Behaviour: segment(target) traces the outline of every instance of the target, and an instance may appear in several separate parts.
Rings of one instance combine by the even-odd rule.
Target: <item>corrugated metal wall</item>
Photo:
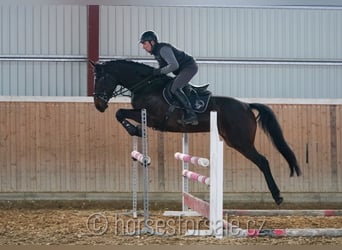
[[[159,33],[161,40],[168,41],[194,55],[200,61],[200,71],[192,82],[197,84],[212,82],[211,90],[217,94],[240,97],[315,98],[342,98],[342,91],[340,81],[342,74],[342,48],[339,43],[342,39],[342,8],[254,8],[174,7],[100,6],[100,54],[103,59],[118,57],[145,59],[151,58],[137,44],[140,33],[148,29],[154,29]],[[53,95],[78,96],[86,95],[87,6],[49,5],[14,5],[0,5],[0,95]]]
[[[211,90],[217,94],[240,97],[266,97],[327,98],[342,98],[342,90],[340,81],[342,73],[342,9],[292,8],[219,8],[197,7],[148,7],[102,6],[100,20],[100,54],[103,58],[118,57],[134,57],[138,59],[146,59],[149,55],[142,50],[136,42],[143,31],[151,29],[155,30],[163,41],[167,41],[188,52],[197,58],[200,64],[199,75],[193,79],[193,83],[200,84],[207,82],[212,82]],[[248,60],[258,60],[252,63]]]
[[[259,8],[219,8],[197,7],[145,7],[123,6],[101,6],[101,55],[130,56],[138,57],[147,55],[137,44],[141,32],[150,29],[157,31],[161,39],[170,42],[187,51],[198,58],[235,59],[313,60],[321,61],[342,60],[342,47],[338,46],[342,39],[342,9],[306,9],[284,8],[280,9],[272,8],[265,9]]]
[[[86,95],[87,87],[87,66],[86,62],[87,48],[87,6],[39,5],[0,5],[0,95],[57,96],[78,96]]]
[[[216,94],[239,97],[314,98],[341,98],[342,94],[340,81],[342,72],[342,8],[302,8],[282,7],[276,8],[238,7],[154,7],[132,6],[100,6],[100,54],[102,59],[117,57],[134,58],[150,63],[145,59],[153,59],[141,49],[137,43],[140,33],[148,29],[154,29],[159,33],[161,40],[168,41],[195,56],[200,61],[200,70],[192,83],[199,84],[211,82],[211,90]],[[86,58],[87,50],[87,5],[24,5],[8,4],[0,6],[0,95],[85,96],[87,92]]]

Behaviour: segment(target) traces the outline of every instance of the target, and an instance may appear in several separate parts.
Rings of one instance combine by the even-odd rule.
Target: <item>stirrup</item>
[[[177,120],[178,123],[182,125],[194,125],[194,126],[199,124],[199,123],[198,119],[196,115],[187,120],[184,119],[184,114],[181,120]],[[187,112],[186,110],[185,112]]]
[[[194,120],[186,122],[183,120],[183,123],[187,125],[191,125],[195,126],[199,124],[198,120],[196,119],[194,119]]]

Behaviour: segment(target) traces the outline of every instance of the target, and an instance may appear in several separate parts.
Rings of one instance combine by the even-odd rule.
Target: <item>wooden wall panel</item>
[[[132,191],[132,162],[130,155],[132,148],[132,139],[116,120],[115,113],[118,108],[129,107],[129,103],[111,103],[109,108],[104,114],[96,111],[92,102],[53,102],[1,101],[0,106],[0,192],[111,192],[116,193]],[[265,134],[258,128],[255,143],[256,147],[269,161],[272,172],[282,192],[342,192],[342,129],[342,105],[273,104],[269,104],[275,113],[283,129],[284,136],[297,156],[303,172],[303,177],[289,178],[290,171],[286,162],[276,150]],[[174,159],[174,152],[182,150],[182,134],[172,133],[163,133],[148,129],[149,153],[152,159],[149,174],[150,192],[181,192],[181,163]],[[256,166],[247,160],[239,153],[225,146],[224,151],[224,188],[225,192],[267,192],[267,187],[263,176]],[[204,133],[190,134],[189,153],[199,156],[209,157],[209,133]],[[208,188],[191,183],[190,188],[196,192],[206,192]],[[210,171],[195,167],[192,170],[208,175]],[[142,189],[142,178],[138,184]]]
[[[336,173],[337,179],[337,190],[341,191],[342,189],[342,153],[341,155],[342,147],[342,125],[341,127],[342,121],[342,106],[336,106],[336,151],[337,155],[336,157],[336,161],[337,175]]]

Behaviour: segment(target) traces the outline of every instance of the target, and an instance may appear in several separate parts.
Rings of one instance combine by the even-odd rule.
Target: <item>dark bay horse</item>
[[[104,112],[108,106],[109,99],[118,95],[122,95],[128,91],[131,96],[131,103],[134,109],[119,109],[116,114],[116,118],[120,122],[130,135],[135,136],[139,136],[141,132],[139,125],[135,125],[127,120],[132,120],[138,123],[141,123],[141,108],[147,109],[147,116],[148,126],[160,131],[177,132],[210,132],[210,111],[217,111],[218,127],[219,132],[227,145],[235,149],[258,166],[264,175],[268,187],[277,205],[281,204],[283,200],[280,194],[280,191],[271,173],[268,160],[256,150],[254,143],[258,120],[263,130],[271,139],[277,150],[281,153],[288,163],[290,170],[290,176],[293,176],[295,171],[298,177],[302,173],[296,159],[295,155],[285,140],[280,126],[273,111],[266,105],[258,103],[245,103],[230,97],[212,96],[205,112],[198,114],[199,125],[195,126],[189,125],[182,125],[177,122],[181,118],[183,113],[181,109],[176,109],[172,112],[168,111],[170,106],[163,98],[162,93],[163,89],[173,78],[165,75],[154,77],[152,75],[153,67],[144,64],[126,60],[114,60],[103,63],[97,63],[89,62],[94,66],[95,80],[94,103],[96,107],[100,112]],[[256,110],[258,114],[257,118],[251,110]]]

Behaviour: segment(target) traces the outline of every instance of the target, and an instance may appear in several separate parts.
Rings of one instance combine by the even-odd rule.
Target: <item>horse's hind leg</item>
[[[221,116],[222,119],[219,124],[220,134],[224,139],[227,144],[238,151],[248,159],[258,166],[264,175],[267,185],[271,193],[273,198],[278,205],[282,203],[283,199],[280,195],[280,191],[273,177],[270,169],[268,160],[255,149],[254,143],[257,126],[255,118],[253,113],[248,111],[244,106],[237,106],[235,111],[239,116],[232,118],[232,116]],[[232,112],[232,108],[230,108],[230,112]],[[227,114],[229,111],[227,108]]]
[[[280,191],[274,179],[270,169],[268,160],[255,149],[254,145],[249,145],[248,147],[240,148],[242,147],[237,148],[235,148],[247,158],[257,165],[264,175],[267,185],[277,205],[279,205],[283,202],[283,198],[280,195]]]
[[[267,185],[271,193],[273,198],[275,201],[277,205],[279,205],[283,202],[283,198],[280,195],[280,191],[274,179],[270,169],[268,160],[255,149],[254,145],[253,145],[247,150],[240,151],[240,152],[254,163],[257,165],[264,175]]]

